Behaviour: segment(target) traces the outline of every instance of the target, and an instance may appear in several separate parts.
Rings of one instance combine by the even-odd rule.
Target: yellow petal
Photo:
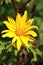
[[[3,38],[7,37],[11,38],[16,36],[14,32],[10,31],[4,34],[2,34],[2,36]]]
[[[26,24],[27,25],[29,26],[32,25],[33,21],[33,19],[31,19],[27,21]]]
[[[27,11],[25,11],[24,14],[21,19],[20,28],[23,28],[27,19]]]
[[[8,17],[8,21],[13,24],[15,25],[15,22],[13,18],[9,16]]]
[[[36,39],[29,35],[25,37],[27,38],[27,40],[31,42],[34,42]]]
[[[35,28],[36,29],[38,29],[38,27],[33,25],[31,26],[27,26],[27,28],[23,31],[27,31]]]
[[[22,42],[18,36],[17,43],[17,48],[19,52],[22,45]]]
[[[5,33],[9,32],[9,30],[4,30],[0,33]]]
[[[16,47],[16,45],[15,41],[17,41],[17,36],[15,39],[15,36],[12,40],[12,46]]]
[[[12,44],[13,43],[18,39],[14,37],[12,40]]]
[[[13,31],[15,31],[14,27],[7,21],[2,22],[7,26],[7,28]]]
[[[14,28],[16,28],[16,24],[13,18],[8,16],[8,20],[10,24],[11,23]]]
[[[27,18],[27,11],[25,11],[23,16],[22,17],[22,22],[26,22]]]
[[[38,29],[38,27],[33,25],[28,28],[30,30],[31,29],[35,29],[33,28]]]
[[[21,17],[21,16],[18,12],[16,18],[16,23],[17,27],[20,27]]]
[[[37,33],[32,30],[29,31],[24,34],[28,34],[33,36],[34,37],[38,36],[37,35]]]
[[[22,36],[20,37],[24,45],[29,48],[30,44],[29,45],[28,41],[25,36]]]

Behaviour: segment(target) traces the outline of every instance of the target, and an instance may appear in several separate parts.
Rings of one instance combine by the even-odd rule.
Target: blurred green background
[[[15,61],[17,61],[19,57],[17,54],[18,52],[19,51],[15,50],[14,49],[11,45],[11,39],[9,38],[5,38],[5,39],[1,37],[1,31],[5,29],[6,29],[6,27],[3,23],[4,20],[7,20],[7,17],[10,16],[14,18],[15,20],[17,12],[19,12],[22,16],[23,14],[23,13],[26,9],[28,13],[28,18],[34,18],[34,23],[33,24],[37,25],[39,27],[38,31],[36,31],[38,35],[36,39],[38,40],[34,43],[33,44],[35,48],[38,47],[41,52],[38,52],[40,56],[42,51],[42,55],[40,58],[39,55],[36,63],[35,60],[32,64],[30,61],[32,59],[29,59],[28,63],[25,65],[43,65],[43,0],[0,0],[0,65],[22,65],[18,62]],[[17,59],[17,60],[15,59],[16,57]],[[31,56],[31,55],[30,54],[30,56]]]

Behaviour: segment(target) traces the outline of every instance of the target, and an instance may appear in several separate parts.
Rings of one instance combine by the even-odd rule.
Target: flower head
[[[12,44],[14,47],[17,47],[18,50],[19,51],[22,45],[24,44],[26,47],[29,47],[30,45],[28,41],[34,42],[35,41],[35,38],[33,38],[37,36],[37,33],[35,31],[33,31],[34,28],[38,29],[38,27],[31,24],[33,23],[33,19],[27,20],[27,11],[24,12],[24,15],[22,16],[18,12],[16,17],[16,23],[15,20],[12,18],[11,17],[8,17],[8,21],[5,21],[3,22],[7,26],[8,30],[5,30],[1,32],[5,34],[2,34],[2,37],[5,38],[6,37],[12,38]],[[17,44],[15,45],[15,44]],[[15,42],[16,41],[16,42]],[[16,46],[17,45],[17,46]]]

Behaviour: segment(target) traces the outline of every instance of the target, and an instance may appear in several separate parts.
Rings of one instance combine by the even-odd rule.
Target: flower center
[[[16,33],[17,36],[21,36],[23,33],[24,32],[20,29],[16,29],[15,33]]]

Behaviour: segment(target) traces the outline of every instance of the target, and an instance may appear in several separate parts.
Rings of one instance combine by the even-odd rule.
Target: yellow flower
[[[8,30],[5,30],[1,32],[5,34],[2,35],[3,38],[7,37],[12,38],[12,44],[15,48],[16,46],[19,52],[20,49],[23,44],[27,47],[28,47],[29,49],[30,45],[28,41],[34,42],[35,40],[34,36],[35,38],[37,35],[37,33],[31,29],[37,28],[36,29],[38,29],[38,27],[33,25],[32,26],[33,20],[34,19],[27,20],[27,11],[25,11],[23,16],[21,16],[18,12],[16,18],[16,23],[15,20],[13,18],[9,17],[8,16],[8,21],[4,21],[3,23],[7,26]]]

